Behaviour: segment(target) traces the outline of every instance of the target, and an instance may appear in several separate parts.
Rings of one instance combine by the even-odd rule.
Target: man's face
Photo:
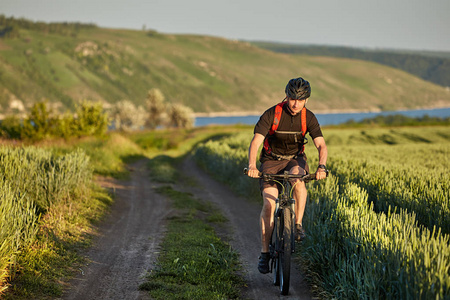
[[[298,113],[302,110],[306,103],[308,99],[305,99],[301,100],[288,98],[288,105],[293,115],[297,114]]]

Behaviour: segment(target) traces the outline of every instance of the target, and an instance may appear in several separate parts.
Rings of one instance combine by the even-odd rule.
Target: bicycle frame
[[[274,217],[279,215],[281,209],[286,209],[284,208],[289,207],[291,212],[292,218],[292,224],[295,224],[295,200],[292,195],[296,184],[297,184],[301,181],[296,181],[295,185],[291,185],[289,179],[294,178],[299,178],[304,180],[302,181],[306,181],[304,176],[311,177],[310,175],[305,175],[298,177],[298,175],[289,174],[286,170],[283,175],[283,181],[281,182],[272,178],[271,180],[279,184],[282,189],[281,193],[278,196],[276,200],[276,205],[274,215]],[[265,180],[269,180],[274,175],[265,175]],[[292,254],[294,251],[295,243],[293,243]]]
[[[295,199],[291,196],[295,186],[299,181],[291,186],[289,173],[285,171],[282,178],[282,182],[273,178],[269,175],[265,175],[265,180],[272,180],[281,186],[281,191],[276,200],[276,204],[274,214],[274,225],[270,243],[271,263],[271,271],[273,274],[273,281],[275,285],[280,286],[281,295],[287,295],[289,290],[290,274],[290,262],[291,254],[295,252],[294,226],[295,222]]]
[[[295,200],[292,195],[296,184],[301,181],[307,182],[311,180],[315,179],[315,174],[295,175],[285,171],[284,174],[259,174],[259,178],[263,178],[266,181],[273,181],[280,185],[281,191],[276,200],[276,204],[274,214],[274,226],[269,246],[271,259],[270,272],[274,273],[274,284],[280,286],[281,295],[287,295],[289,291],[290,271],[290,261],[291,255],[295,250],[294,228],[295,220]],[[292,186],[290,182],[293,179],[298,179]],[[244,169],[244,173],[247,174],[247,169]]]

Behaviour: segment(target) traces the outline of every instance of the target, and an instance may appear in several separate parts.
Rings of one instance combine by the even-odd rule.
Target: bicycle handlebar
[[[300,181],[308,182],[312,180],[316,180],[316,173],[306,174],[307,175],[291,174],[264,174],[260,172],[259,173],[257,178],[261,178],[267,181],[275,179],[292,179],[294,178],[302,180]],[[246,168],[245,167],[243,171],[246,176],[248,173],[248,169]],[[326,176],[328,177],[329,172],[326,169]]]

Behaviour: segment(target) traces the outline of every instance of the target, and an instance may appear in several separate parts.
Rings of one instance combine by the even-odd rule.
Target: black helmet
[[[290,80],[286,86],[285,90],[286,96],[292,99],[297,99],[302,100],[310,97],[311,92],[311,88],[309,82],[300,77],[299,78],[295,78]]]

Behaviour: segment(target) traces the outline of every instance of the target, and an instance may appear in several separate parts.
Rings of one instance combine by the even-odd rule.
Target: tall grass
[[[10,265],[15,263],[16,255],[20,248],[26,247],[34,241],[38,229],[37,222],[38,218],[35,207],[32,202],[24,196],[15,195],[9,184],[2,180],[0,183],[0,266],[0,294],[7,289],[6,280],[10,277],[9,270]]]
[[[247,148],[251,137],[248,133],[244,132],[217,140],[210,140],[199,145],[196,149],[194,153],[197,163],[207,171],[214,177],[219,180],[228,183],[236,193],[249,196],[249,192],[254,197],[258,197],[260,194],[257,188],[258,185],[256,181],[251,181],[242,176],[244,168],[248,166]]]
[[[353,182],[365,189],[368,195],[368,201],[373,202],[375,211],[383,211],[387,213],[389,209],[396,207],[397,211],[404,210],[414,213],[417,221],[431,230],[435,227],[440,228],[445,233],[450,233],[450,178],[449,174],[440,169],[423,170],[416,167],[405,167],[392,168],[381,166],[376,162],[369,160],[351,160],[337,157],[330,162],[329,167],[335,171],[335,175],[339,177],[341,182]],[[435,160],[431,155],[428,160]]]
[[[81,150],[61,156],[57,156],[46,150],[33,147],[21,148],[1,147],[0,152],[0,278],[0,290],[4,291],[7,287],[6,280],[14,277],[16,258],[20,252],[35,241],[39,228],[38,221],[40,216],[48,211],[53,207],[76,196],[81,190],[85,189],[90,181],[92,174],[89,164],[89,158]]]
[[[49,207],[57,202],[70,196],[71,192],[75,191],[78,185],[85,186],[90,181],[92,172],[89,167],[89,158],[82,151],[78,150],[72,153],[62,156],[57,156],[46,150],[33,147],[27,148],[0,148],[0,173],[6,182],[10,183],[14,194],[18,195],[23,195],[32,200],[40,212],[45,212]]]
[[[309,198],[303,222],[308,231],[308,238],[301,244],[298,254],[307,273],[324,298],[355,299],[448,299],[450,295],[450,250],[448,230],[449,211],[448,158],[448,139],[443,127],[419,129],[403,128],[394,132],[388,128],[360,131],[341,129],[327,131],[330,141],[328,166],[332,174],[327,180],[309,184]],[[199,163],[212,173],[220,173],[219,178],[250,197],[261,198],[254,185],[243,182],[244,176],[238,176],[247,163],[247,151],[252,133],[244,134],[201,144],[196,151]],[[311,168],[317,164],[317,154],[312,146],[307,151]],[[346,146],[343,141],[353,141],[354,146]]]
[[[308,239],[301,244],[300,255],[309,272],[318,276],[317,283],[333,297],[345,299],[444,299],[450,295],[450,277],[448,272],[450,265],[450,255],[449,236],[417,226],[414,214],[403,212],[396,214],[389,211],[385,214],[378,214],[368,204],[368,194],[364,189],[353,183],[339,184],[335,177],[330,177],[325,184],[314,184],[310,189],[310,198],[304,220],[305,228],[311,228]]]

